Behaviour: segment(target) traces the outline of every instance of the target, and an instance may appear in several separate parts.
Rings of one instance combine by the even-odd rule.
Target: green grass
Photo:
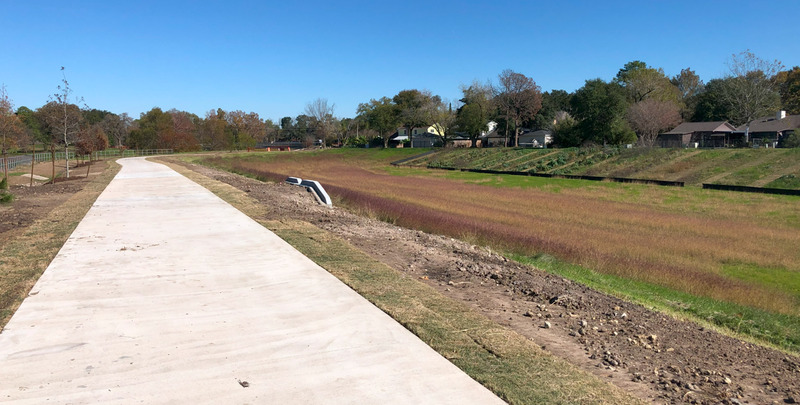
[[[800,298],[800,272],[785,271],[787,269],[760,266],[749,263],[730,263],[722,265],[722,273],[729,277],[781,290]]]
[[[784,175],[773,181],[764,186],[770,188],[795,189],[800,189],[800,173],[792,174]]]
[[[735,171],[721,180],[724,184],[737,185],[748,185],[769,175],[774,170],[772,162],[749,167]],[[716,182],[720,184],[720,181]]]
[[[787,351],[795,353],[800,352],[800,317],[778,314],[753,308],[696,296],[678,291],[651,284],[599,273],[584,267],[563,262],[548,255],[525,256],[519,255],[509,255],[515,260],[583,284],[602,292],[635,302],[651,308],[722,328],[728,331],[732,331],[740,338],[765,342]],[[754,272],[744,266],[732,271],[739,277],[756,277]],[[778,283],[784,276],[779,270],[773,273],[774,281],[759,281],[769,283]],[[796,275],[791,277],[791,282],[795,287],[800,279]]]

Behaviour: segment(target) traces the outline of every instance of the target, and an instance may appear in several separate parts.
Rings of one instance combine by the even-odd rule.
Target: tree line
[[[642,146],[653,146],[658,135],[685,121],[730,121],[735,127],[786,109],[789,114],[800,114],[800,66],[785,70],[781,62],[762,60],[748,50],[732,56],[728,63],[729,73],[721,78],[710,79],[706,84],[690,67],[685,69],[671,78],[664,71],[637,60],[625,64],[612,80],[588,79],[582,87],[571,93],[561,90],[543,92],[532,78],[510,70],[501,72],[495,81],[477,82],[461,86],[462,97],[454,103],[447,103],[426,91],[404,90],[391,98],[373,99],[359,106],[358,116],[386,142],[386,135],[395,128],[434,125],[445,143],[456,134],[470,139],[474,147],[480,135],[486,132],[490,121],[497,122],[497,136],[504,138],[506,146],[518,146],[521,130],[553,130],[555,146],[569,147],[590,144],[615,145],[636,143]]]
[[[670,78],[660,69],[637,60],[625,64],[611,80],[591,79],[574,92],[555,90],[543,92],[533,78],[511,70],[503,70],[494,81],[464,83],[458,100],[445,100],[427,90],[409,89],[361,103],[352,118],[336,117],[334,104],[323,97],[308,103],[302,113],[295,117],[283,117],[277,122],[261,118],[257,112],[210,110],[203,116],[174,109],[166,111],[156,107],[134,119],[125,113],[119,114],[87,107],[81,99],[74,97],[65,74],[48,103],[34,110],[24,106],[15,110],[4,86],[0,88],[0,145],[4,156],[10,151],[30,148],[37,143],[51,148],[70,148],[82,154],[112,146],[140,149],[172,149],[176,151],[236,150],[283,142],[337,146],[389,145],[391,135],[402,127],[411,138],[413,128],[433,126],[443,144],[457,136],[469,139],[474,147],[491,120],[497,123],[497,133],[509,147],[517,145],[523,129],[547,129],[553,132],[556,145],[565,147],[589,144],[628,144],[653,145],[657,135],[684,121],[728,121],[738,126],[782,109],[791,114],[800,114],[800,67],[785,69],[781,62],[763,60],[747,50],[730,57],[727,75],[704,82],[690,67]]]

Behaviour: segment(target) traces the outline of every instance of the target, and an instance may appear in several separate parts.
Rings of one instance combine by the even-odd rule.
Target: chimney
[[[786,118],[786,111],[784,110],[780,110],[776,115],[776,119],[778,120],[782,120],[782,119]]]

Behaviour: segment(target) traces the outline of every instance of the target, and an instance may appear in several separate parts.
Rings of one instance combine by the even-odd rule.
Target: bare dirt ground
[[[658,403],[736,404],[744,403],[759,404],[795,403],[800,400],[800,358],[778,351],[725,336],[691,322],[683,321],[595,291],[570,281],[509,260],[489,250],[446,237],[418,232],[360,216],[341,208],[328,209],[317,204],[312,196],[301,188],[284,184],[271,184],[196,165],[187,165],[193,170],[241,189],[270,208],[270,219],[290,218],[303,220],[341,236],[376,259],[427,283],[449,297],[466,303],[486,316],[526,336],[550,352],[646,400]]]
[[[9,191],[15,196],[11,204],[0,204],[0,245],[9,238],[21,232],[38,218],[42,218],[53,209],[61,204],[82,188],[89,181],[96,175],[104,170],[107,166],[106,162],[100,161],[93,163],[89,169],[89,178],[86,177],[87,171],[86,166],[71,168],[71,175],[70,179],[58,178],[55,184],[45,184],[41,181],[34,181],[34,186],[30,188],[30,177],[16,176],[9,176]],[[51,163],[39,163],[34,166],[34,174],[50,178],[52,169]],[[63,160],[60,167],[56,169],[58,173],[63,170]],[[30,166],[27,166],[25,172],[29,174]]]

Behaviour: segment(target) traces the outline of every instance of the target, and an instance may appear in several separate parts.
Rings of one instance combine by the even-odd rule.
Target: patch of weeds
[[[787,174],[782,176],[775,180],[767,184],[765,187],[770,188],[795,189],[800,189],[800,175],[791,174]]]
[[[729,262],[722,265],[722,273],[729,277],[745,281],[762,285],[791,293],[800,299],[800,273],[782,268],[767,267],[761,266],[751,263],[745,263]]]
[[[7,191],[8,189],[8,183],[7,178],[4,177],[0,183],[0,203],[9,203],[13,201],[14,195]]]

